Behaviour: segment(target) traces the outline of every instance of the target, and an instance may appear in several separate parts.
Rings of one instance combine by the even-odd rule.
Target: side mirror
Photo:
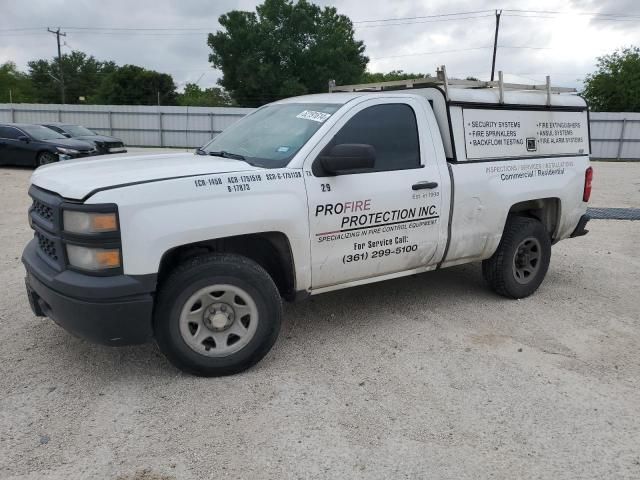
[[[355,170],[372,169],[375,165],[375,160],[376,154],[373,146],[366,144],[339,144],[331,148],[328,152],[324,152],[319,156],[320,163],[324,171],[331,175],[335,175]]]
[[[18,140],[25,143],[29,143],[30,141],[29,137],[24,135],[22,135],[18,137]]]
[[[201,148],[203,147],[199,147],[195,149],[195,154],[200,155],[205,155],[205,153],[203,149]]]

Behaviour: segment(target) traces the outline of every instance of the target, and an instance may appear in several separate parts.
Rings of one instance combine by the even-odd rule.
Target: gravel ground
[[[0,306],[0,478],[65,479],[110,478],[128,480],[226,478],[408,478],[473,479],[484,478],[607,479],[640,478],[640,258],[640,222],[593,220],[590,235],[555,245],[549,274],[536,296],[520,301],[507,301],[486,290],[476,264],[317,296],[306,302],[287,306],[281,337],[273,350],[258,366],[241,375],[217,379],[192,378],[173,369],[153,345],[118,349],[96,346],[70,336],[52,322],[31,315],[24,293],[21,251],[31,234],[26,221],[28,169],[1,168],[0,281],[4,291]],[[640,207],[640,163],[597,163],[595,171],[593,207]]]

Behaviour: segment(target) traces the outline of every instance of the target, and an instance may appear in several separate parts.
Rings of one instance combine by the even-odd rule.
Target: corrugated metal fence
[[[0,122],[34,123],[55,122],[65,122],[83,125],[101,134],[119,137],[129,146],[194,147],[201,146],[237,120],[253,110],[246,108],[206,107],[150,106],[73,105],[42,104],[0,104]]]
[[[253,110],[248,108],[214,107],[139,106],[77,105],[0,104],[0,122],[42,123],[49,121],[58,121],[81,124],[99,133],[115,136],[123,139],[127,145],[134,146],[196,147],[202,145],[241,117]],[[614,159],[640,159],[640,113],[623,113],[591,112],[590,117],[593,158]]]
[[[621,160],[630,159],[636,160],[640,159],[640,113],[622,112],[591,112],[590,118],[592,153],[592,158],[615,159]]]

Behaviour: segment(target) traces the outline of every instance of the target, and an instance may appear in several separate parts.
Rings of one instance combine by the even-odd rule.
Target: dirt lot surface
[[[471,479],[487,478],[602,479],[640,479],[640,221],[592,221],[589,235],[555,245],[549,275],[536,295],[517,302],[497,297],[484,286],[477,264],[322,295],[287,307],[281,336],[272,352],[258,366],[241,375],[217,379],[193,378],[177,371],[165,361],[154,345],[118,349],[96,346],[70,336],[51,321],[31,315],[24,292],[21,250],[32,235],[26,222],[28,169],[0,168],[0,287],[0,479],[100,479],[345,478],[394,478]],[[640,207],[640,163],[597,163],[593,207]]]

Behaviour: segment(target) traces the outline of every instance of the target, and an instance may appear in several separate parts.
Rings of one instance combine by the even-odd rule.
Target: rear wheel
[[[57,155],[47,151],[38,154],[37,159],[37,166],[41,166],[56,162],[58,159]]]
[[[281,299],[275,284],[269,275],[260,265],[245,257],[227,254],[212,254],[191,259],[176,269],[161,287],[156,306],[154,324],[156,339],[161,350],[174,365],[186,372],[202,376],[219,376],[237,373],[251,367],[266,355],[274,343],[279,332],[281,315]]]
[[[489,285],[496,293],[511,298],[524,298],[535,292],[544,279],[550,262],[551,252],[551,242],[548,234],[542,223],[533,218],[513,216],[508,219],[499,247],[492,257],[482,262],[483,276]]]

